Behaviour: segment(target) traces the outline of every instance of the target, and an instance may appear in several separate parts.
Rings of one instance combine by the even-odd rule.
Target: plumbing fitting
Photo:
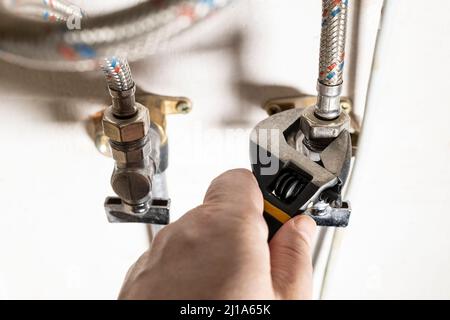
[[[337,118],[341,112],[340,107],[340,97],[342,90],[344,63],[345,65],[345,47],[348,5],[348,0],[322,0],[322,27],[320,45],[319,74],[317,86],[318,98],[315,113],[318,117],[329,120]]]
[[[135,85],[132,79],[130,69],[126,60],[121,58],[106,59],[103,66],[112,100],[112,105],[105,110],[102,121],[104,133],[109,139],[112,155],[116,163],[111,179],[112,188],[119,197],[110,197],[106,199],[105,207],[109,222],[139,222],[157,224],[167,224],[169,220],[169,211],[170,199],[152,199],[152,187],[154,175],[160,170],[159,165],[160,136],[157,129],[152,126],[148,109],[135,101]]]
[[[250,153],[252,169],[264,197],[264,216],[269,227],[269,237],[271,238],[282,225],[296,215],[303,214],[311,216],[319,226],[328,226],[343,227],[347,226],[351,211],[349,203],[342,201],[341,190],[347,179],[350,167],[351,153],[351,139],[348,131],[344,130],[327,146],[319,153],[320,161],[315,161],[298,150],[297,143],[301,138],[300,120],[305,110],[299,109],[292,109],[274,115],[259,123],[252,132],[250,140]]]
[[[343,74],[348,0],[323,0],[323,12],[317,97],[315,105],[302,109],[294,108],[298,102],[295,98],[285,99],[278,99],[277,103],[271,102],[265,107],[272,115],[267,119],[259,123],[252,132],[250,140],[250,150],[252,169],[264,197],[264,216],[269,227],[269,238],[271,238],[282,225],[294,216],[302,214],[311,216],[319,226],[346,227],[348,223],[351,211],[350,204],[342,200],[341,192],[349,174],[352,151],[352,142],[350,134],[350,118],[346,112],[341,112],[342,78]]]
[[[348,4],[348,0],[322,0],[322,7],[323,11],[322,18],[322,28],[320,44],[319,73],[317,85],[317,100],[315,105],[308,108],[303,114],[300,119],[300,127],[303,134],[303,145],[302,150],[316,160],[320,159],[317,153],[321,151],[345,130],[348,131],[350,126],[350,118],[346,113],[341,111],[341,98],[343,79]]]

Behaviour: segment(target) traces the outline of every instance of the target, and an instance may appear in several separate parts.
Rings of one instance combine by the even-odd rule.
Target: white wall
[[[383,18],[363,132],[361,147],[348,195],[352,199],[354,212],[350,227],[338,235],[325,289],[324,298],[450,298],[450,244],[448,200],[450,196],[450,133],[448,122],[450,115],[450,105],[445,97],[449,83],[450,66],[447,62],[450,57],[450,21],[445,17],[450,5],[449,1],[429,1],[425,6],[419,1],[403,0],[387,1]]]

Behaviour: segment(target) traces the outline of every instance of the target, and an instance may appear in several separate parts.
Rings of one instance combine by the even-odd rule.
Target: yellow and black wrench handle
[[[268,240],[270,241],[275,234],[282,226],[285,223],[292,218],[291,216],[282,210],[275,206],[267,200],[264,200],[264,217],[266,221],[269,228],[269,236]]]

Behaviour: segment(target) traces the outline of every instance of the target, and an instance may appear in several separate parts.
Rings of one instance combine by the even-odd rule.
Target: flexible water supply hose
[[[132,8],[115,13],[90,19],[82,18],[81,30],[69,30],[65,24],[57,21],[32,21],[18,17],[13,18],[4,12],[0,12],[0,59],[30,68],[60,71],[81,71],[94,70],[98,68],[98,63],[105,57],[117,55],[126,55],[129,60],[136,60],[152,54],[162,49],[166,41],[229,3],[232,0],[160,0],[156,1],[147,1]]]
[[[101,67],[104,73],[109,89],[117,91],[125,91],[130,89],[134,87],[134,83],[131,72],[128,62],[125,58],[121,57],[112,57],[110,58],[105,58],[103,63]]]
[[[319,74],[318,81],[318,101],[316,109],[316,115],[327,120],[331,120],[338,117],[340,113],[340,96],[342,89],[345,54],[345,49],[348,9],[348,0],[322,0],[322,27],[320,45]]]

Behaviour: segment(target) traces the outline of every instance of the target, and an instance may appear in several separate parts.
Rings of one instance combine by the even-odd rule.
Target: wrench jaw
[[[348,226],[351,210],[349,202],[342,202],[340,207],[334,208],[332,205],[328,206],[321,210],[318,210],[310,208],[303,212],[299,213],[300,214],[307,215],[314,219],[318,226],[333,227],[346,227]]]
[[[351,141],[349,131],[343,130],[320,154],[320,161],[315,162],[296,149],[296,140],[299,136],[300,128],[300,119],[304,110],[292,109],[274,115],[259,123],[252,132],[250,142],[250,155],[253,171],[264,197],[265,205],[265,216],[272,236],[281,225],[296,215],[303,214],[311,216],[319,226],[328,226],[343,227],[347,226],[351,210],[348,202],[343,202],[341,198],[342,187],[347,179],[350,166],[351,154]]]
[[[277,161],[280,169],[276,173],[265,175],[255,174],[265,169],[259,164],[253,164],[252,169],[254,173],[264,197],[265,203],[265,207],[273,206],[284,213],[284,221],[298,214],[299,208],[306,208],[309,202],[318,192],[320,187],[313,182],[312,177],[290,162],[284,162],[272,156],[273,161]],[[262,152],[266,152],[267,150],[260,149]]]

